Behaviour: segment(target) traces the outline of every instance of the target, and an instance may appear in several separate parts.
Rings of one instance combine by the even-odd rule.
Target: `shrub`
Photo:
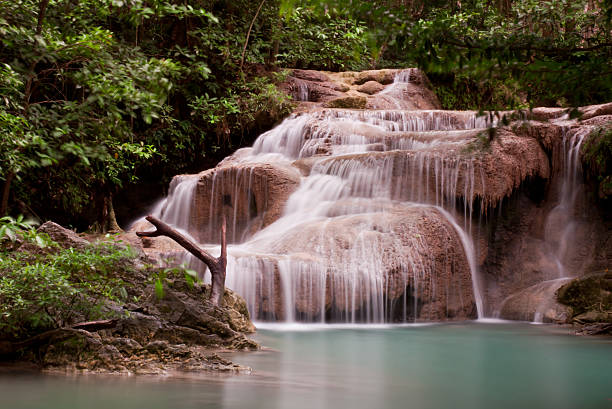
[[[81,250],[67,249],[52,253],[35,254],[18,252],[8,252],[0,253],[0,338],[20,339],[43,331],[73,324],[79,321],[114,317],[116,313],[104,306],[109,301],[121,303],[127,299],[126,284],[117,272],[130,269],[135,253],[129,248],[122,249],[108,244],[98,244]]]

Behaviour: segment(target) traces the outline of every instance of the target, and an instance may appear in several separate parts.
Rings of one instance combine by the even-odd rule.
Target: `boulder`
[[[320,71],[313,70],[293,69],[291,72],[291,76],[296,78],[313,82],[326,82],[330,81],[329,77],[324,73]]]
[[[386,88],[381,84],[375,81],[369,81],[357,87],[357,91],[368,94],[369,95],[376,94]]]
[[[593,118],[597,116],[606,115],[612,115],[612,102],[609,103],[596,105],[587,106],[579,108],[579,111],[582,113],[581,120],[587,120]]]
[[[383,69],[381,70],[374,70],[362,71],[356,74],[354,81],[355,85],[361,85],[371,81],[379,83],[384,85],[389,84],[393,82],[396,74],[402,70],[394,69]]]
[[[47,221],[40,226],[37,230],[40,233],[45,233],[49,235],[51,239],[59,244],[62,248],[74,248],[81,249],[90,245],[88,241],[82,238],[76,233],[61,226],[51,221]]]
[[[569,315],[567,307],[559,303],[556,299],[556,291],[572,279],[556,279],[542,282],[527,288],[516,293],[507,298],[502,304],[499,315],[500,318],[504,319],[526,321],[532,321],[548,323],[563,323],[567,321]]]

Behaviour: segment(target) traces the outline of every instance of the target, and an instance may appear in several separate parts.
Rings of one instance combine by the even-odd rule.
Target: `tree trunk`
[[[243,66],[247,47],[250,35],[254,24],[258,16],[265,1],[266,0],[262,0],[251,22],[249,29],[248,29],[243,49],[241,59],[240,66],[239,68],[241,72],[242,70]]]
[[[200,248],[196,243],[168,225],[160,220],[152,216],[147,216],[145,219],[155,226],[157,230],[150,232],[135,232],[140,237],[154,237],[165,236],[171,238],[181,246],[207,265],[211,273],[211,290],[210,299],[213,305],[219,306],[221,305],[225,289],[226,268],[227,262],[226,221],[224,217],[223,221],[221,235],[221,251],[220,256],[216,258],[206,251]]]
[[[112,200],[112,194],[110,194],[104,198],[103,223],[103,232],[105,233],[109,231],[122,231],[117,222]]]
[[[34,79],[36,75],[35,69],[38,61],[40,61],[40,58],[38,58],[31,63],[25,86],[24,97],[24,105],[23,110],[24,116],[28,117],[27,116],[29,109],[30,101],[32,93]],[[41,0],[39,3],[39,9],[37,19],[37,24],[35,33],[37,37],[42,34],[43,24],[49,0]]]
[[[9,172],[6,177],[6,179],[3,187],[2,196],[0,204],[0,217],[7,215],[8,205],[11,183],[15,176],[15,172]]]
[[[37,18],[37,20],[36,35],[40,35],[42,33],[42,29],[43,23],[45,16],[47,7],[49,3],[49,0],[41,0],[39,3],[39,10]]]

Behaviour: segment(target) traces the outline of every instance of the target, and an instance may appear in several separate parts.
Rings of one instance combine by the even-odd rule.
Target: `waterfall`
[[[441,320],[456,316],[468,317],[474,305],[480,318],[483,307],[474,247],[470,235],[475,187],[484,177],[475,170],[473,157],[460,154],[479,132],[492,125],[488,117],[476,113],[433,110],[370,110],[320,109],[291,116],[258,138],[251,149],[237,153],[214,170],[204,172],[197,177],[178,177],[173,182],[170,195],[159,209],[159,215],[166,221],[215,246],[217,227],[214,217],[227,207],[229,248],[226,285],[243,296],[254,320],[367,323]],[[303,173],[292,193],[288,196],[277,219],[266,221],[274,196],[259,194],[275,187],[279,183],[263,182],[257,171],[295,169],[298,163]],[[411,70],[398,73],[384,98],[395,98],[410,80]],[[194,199],[196,189],[202,189],[208,182],[207,199]],[[194,226],[194,219],[208,220],[208,226]],[[191,260],[192,268],[203,268],[200,263]],[[457,210],[458,199],[465,204]]]
[[[581,184],[580,179],[581,173],[580,148],[589,131],[588,129],[572,130],[564,129],[562,141],[560,148],[556,181],[557,199],[556,205],[551,209],[546,218],[544,233],[544,246],[556,272],[551,272],[551,278],[564,278],[569,276],[564,258],[568,251],[568,247],[575,232],[576,224],[575,211],[577,199],[581,190]]]

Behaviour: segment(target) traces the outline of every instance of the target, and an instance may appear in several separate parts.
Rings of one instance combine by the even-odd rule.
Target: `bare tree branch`
[[[201,248],[193,241],[162,221],[150,215],[145,218],[156,227],[156,231],[146,232],[137,232],[138,237],[154,237],[165,236],[170,238],[207,265],[211,273],[212,288],[210,298],[214,305],[220,306],[225,289],[225,283],[227,259],[226,224],[225,217],[223,221],[221,235],[221,255],[217,258]]]

